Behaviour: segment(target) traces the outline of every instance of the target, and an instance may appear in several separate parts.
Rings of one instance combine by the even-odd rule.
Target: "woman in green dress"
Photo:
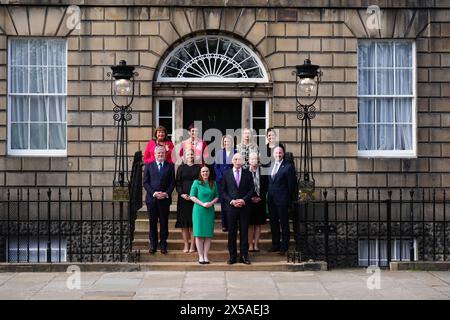
[[[193,234],[195,238],[200,264],[209,264],[208,253],[210,248],[214,230],[215,215],[214,204],[218,202],[219,198],[216,182],[210,178],[210,172],[208,167],[205,165],[201,168],[199,179],[193,182],[190,192],[190,198],[194,203],[192,216],[193,226]]]

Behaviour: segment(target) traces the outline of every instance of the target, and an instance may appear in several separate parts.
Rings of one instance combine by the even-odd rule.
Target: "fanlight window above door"
[[[201,36],[189,40],[176,47],[163,62],[158,75],[158,81],[165,82],[267,82],[268,78],[264,67],[257,55],[248,47],[234,39],[220,36]]]

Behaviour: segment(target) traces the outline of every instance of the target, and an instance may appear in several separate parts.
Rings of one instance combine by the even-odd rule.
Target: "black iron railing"
[[[131,233],[133,228],[134,220],[128,209],[129,202],[115,202],[106,199],[104,189],[94,191],[90,188],[54,189],[25,189],[21,188],[11,189],[0,189],[0,262],[121,262],[130,260],[131,246]],[[123,210],[118,210],[122,206]]]
[[[448,199],[448,191],[440,189],[391,190],[383,189],[344,189],[322,190],[316,190],[317,199],[304,202],[297,202],[296,211],[293,218],[296,243],[296,250],[301,253],[301,259],[325,260],[330,267],[347,267],[375,265],[380,266],[389,266],[390,261],[447,261],[449,253],[450,239],[450,225],[448,221],[447,214],[450,209],[450,203]],[[296,255],[291,253],[292,258]]]

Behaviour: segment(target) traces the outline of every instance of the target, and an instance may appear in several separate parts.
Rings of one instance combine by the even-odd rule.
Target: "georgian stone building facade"
[[[161,123],[173,128],[184,128],[192,115],[206,114],[211,125],[225,121],[229,126],[263,128],[270,126],[279,129],[280,141],[294,154],[299,168],[300,123],[295,112],[295,77],[291,72],[307,58],[321,67],[323,74],[312,132],[315,177],[317,187],[450,187],[450,1],[284,1],[280,0],[222,1],[185,1],[181,0],[139,1],[78,0],[72,1],[3,1],[0,10],[0,186],[61,187],[83,186],[97,188],[111,186],[114,169],[114,147],[115,133],[108,70],[122,59],[135,66],[138,73],[132,119],[129,124],[129,153],[144,149],[154,127]],[[169,64],[182,56],[178,52],[189,51],[195,40],[201,51],[216,48],[216,53],[231,44],[246,54],[242,59],[251,59],[261,74],[250,74],[247,70],[229,81],[217,81],[219,67],[196,65],[201,71],[185,68],[192,76],[182,75],[179,67],[191,62]],[[206,74],[216,76],[211,82],[200,76]]]

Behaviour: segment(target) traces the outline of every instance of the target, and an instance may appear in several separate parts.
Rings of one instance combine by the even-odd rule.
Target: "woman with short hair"
[[[172,142],[169,138],[167,129],[163,126],[158,126],[154,132],[154,138],[149,141],[144,152],[144,163],[149,163],[155,161],[154,150],[155,152],[155,147],[160,146],[164,147],[165,151],[165,161],[169,163],[173,163],[172,158],[172,153],[174,146]]]

